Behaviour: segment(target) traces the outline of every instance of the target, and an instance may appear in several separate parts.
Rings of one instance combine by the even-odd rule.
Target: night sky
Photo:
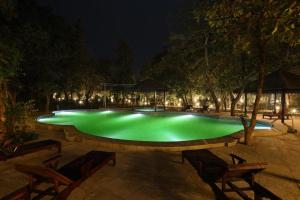
[[[180,0],[37,0],[42,6],[50,6],[53,10],[55,14],[63,17],[70,23],[74,23],[79,17],[82,21],[86,38],[87,46],[93,55],[97,58],[110,58],[115,47],[120,39],[127,41],[134,54],[135,61],[134,65],[137,70],[145,63],[150,60],[153,56],[161,51],[163,46],[166,44],[169,32],[169,20],[178,10]]]

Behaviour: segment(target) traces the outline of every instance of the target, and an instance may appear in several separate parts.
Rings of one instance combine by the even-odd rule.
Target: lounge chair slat
[[[245,200],[250,200],[252,199],[248,197],[241,189],[231,182],[226,183],[231,187],[233,191],[234,191]]]

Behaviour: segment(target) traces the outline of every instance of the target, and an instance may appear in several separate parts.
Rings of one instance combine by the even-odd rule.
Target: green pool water
[[[175,113],[166,113],[160,112],[158,113],[138,112],[111,111],[107,110],[105,111],[64,111],[54,112],[52,116],[39,117],[37,120],[41,123],[59,125],[73,125],[80,131],[86,134],[96,136],[114,139],[136,141],[159,142],[170,142],[189,141],[203,139],[217,138],[228,135],[243,129],[241,122],[238,120],[213,118],[199,115]],[[266,125],[257,123],[256,128],[268,129],[270,127]]]

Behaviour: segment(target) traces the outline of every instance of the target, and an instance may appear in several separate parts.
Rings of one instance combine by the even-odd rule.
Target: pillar
[[[244,96],[245,94],[244,105],[244,115],[247,116],[247,92],[245,92]]]
[[[155,109],[155,113],[157,109],[156,95],[156,91],[154,91],[154,97]]]
[[[282,90],[281,99],[281,122],[284,123],[285,112],[286,106],[286,98],[285,100],[286,94],[284,90]]]

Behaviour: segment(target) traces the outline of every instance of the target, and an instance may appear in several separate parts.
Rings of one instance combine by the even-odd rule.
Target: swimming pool
[[[241,122],[237,119],[212,117],[195,114],[187,113],[150,112],[135,112],[125,111],[103,110],[94,110],[90,111],[82,110],[68,110],[64,111],[57,111],[49,116],[42,116],[37,119],[38,122],[51,125],[73,126],[81,133],[91,136],[116,140],[143,142],[166,142],[170,143],[194,141],[214,139],[229,136],[243,129]],[[269,125],[262,123],[257,123],[256,129],[270,129]]]

